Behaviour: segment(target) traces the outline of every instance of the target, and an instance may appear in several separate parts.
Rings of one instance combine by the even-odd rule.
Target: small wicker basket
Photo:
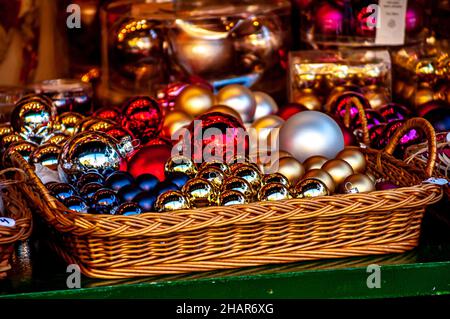
[[[211,207],[162,213],[148,213],[131,216],[95,215],[72,212],[51,196],[27,162],[17,154],[10,155],[14,164],[25,171],[33,183],[22,185],[23,189],[41,217],[47,222],[53,235],[52,244],[56,250],[68,263],[78,264],[84,274],[91,277],[112,279],[119,278],[204,271],[329,258],[405,252],[417,246],[420,233],[421,222],[426,206],[438,202],[442,196],[442,186],[422,182],[432,175],[436,153],[436,142],[433,128],[427,121],[418,118],[409,120],[395,135],[385,150],[361,149],[368,159],[368,172],[379,178],[387,178],[396,182],[400,187],[392,190],[353,194],[326,196],[309,199],[294,199],[271,202],[256,202],[251,204],[222,207]],[[425,167],[413,167],[391,156],[401,136],[412,127],[424,130],[429,142],[430,160]]]
[[[6,277],[7,271],[11,269],[9,261],[14,249],[14,244],[18,241],[25,240],[30,236],[32,229],[32,214],[30,209],[24,200],[24,197],[20,187],[21,185],[26,183],[27,176],[22,170],[16,169],[7,169],[0,172],[0,184],[1,196],[6,214],[0,215],[0,246],[0,279]],[[13,219],[14,225],[12,223]]]

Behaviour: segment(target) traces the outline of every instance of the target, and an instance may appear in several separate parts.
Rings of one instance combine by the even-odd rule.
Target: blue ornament
[[[101,188],[103,189],[100,189],[93,195],[92,200],[92,207],[95,211],[96,213],[101,214],[109,214],[113,208],[119,205],[119,201],[116,194],[113,190],[104,188]]]
[[[136,178],[136,182],[139,187],[143,190],[146,191],[150,191],[154,190],[156,186],[159,182],[158,178],[151,174],[141,174]]]
[[[178,186],[177,187],[181,189],[184,185],[190,178],[187,174],[179,172],[175,172],[170,174],[170,177],[169,177],[165,180],[174,184]]]
[[[121,215],[128,216],[140,214],[143,212],[141,207],[136,203],[132,202],[126,202],[124,203],[123,203],[119,206],[113,209],[112,214],[117,215]]]
[[[140,206],[144,212],[154,211],[154,205],[156,201],[157,197],[154,193],[144,191],[140,193],[135,197],[134,196],[133,202],[134,202]]]
[[[104,186],[102,184],[95,182],[91,183],[89,183],[84,185],[79,191],[80,195],[85,199],[90,202],[92,201],[92,198],[95,193],[100,189],[104,188]]]
[[[118,190],[117,194],[121,201],[123,202],[132,201],[135,196],[139,194],[139,193],[143,191],[138,187],[134,185],[126,185]]]
[[[154,191],[157,197],[158,196],[163,193],[170,190],[178,190],[179,188],[177,185],[171,182],[166,180],[159,183],[157,185]]]
[[[78,195],[74,187],[66,183],[59,183],[57,184],[52,186],[51,189],[51,194],[58,199],[62,201],[63,200],[72,196]]]
[[[45,184],[45,186],[47,189],[48,190],[51,192],[51,190],[53,187],[54,186],[58,184],[58,182],[52,181],[48,182]]]
[[[104,177],[105,178],[106,178],[113,173],[117,171],[116,170],[110,167],[109,167],[105,169],[104,169],[102,173],[102,174]]]
[[[106,179],[105,184],[107,187],[117,191],[121,188],[127,185],[130,185],[134,183],[134,179],[132,175],[127,172],[122,171],[118,171],[109,175]]]
[[[104,179],[102,175],[96,172],[89,172],[80,176],[80,177],[77,182],[77,186],[79,190],[80,189],[86,184],[94,182],[102,184],[104,183]]]
[[[67,198],[63,201],[66,207],[71,210],[75,211],[79,213],[87,213],[89,208],[85,200],[82,198],[78,196],[72,196]]]

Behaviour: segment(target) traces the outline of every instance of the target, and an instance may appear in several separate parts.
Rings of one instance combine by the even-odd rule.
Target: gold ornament
[[[52,170],[56,171],[58,164],[58,157],[61,150],[59,146],[52,144],[42,144],[34,150],[30,157],[29,162],[32,164],[40,164]]]
[[[305,170],[302,164],[293,157],[285,157],[281,158],[274,163],[271,169],[273,172],[277,172],[285,176],[293,186],[297,183],[297,181],[301,179],[305,173]]]
[[[364,93],[364,97],[368,100],[370,105],[373,109],[377,109],[386,104],[389,103],[388,93],[387,95],[386,89],[379,87],[376,85],[371,85],[363,89]]]
[[[291,187],[291,185],[288,179],[283,175],[279,173],[273,173],[271,174],[265,175],[262,180],[262,185],[266,185],[272,183],[279,183],[289,188]]]
[[[322,103],[318,96],[314,93],[312,89],[305,89],[301,91],[296,93],[294,97],[294,101],[292,102],[298,103],[305,106],[308,110],[314,111],[318,111],[322,110]]]
[[[334,192],[336,187],[335,183],[331,175],[326,171],[322,169],[312,169],[307,172],[303,177],[305,179],[316,179],[322,182],[326,187],[330,193],[330,194]]]
[[[301,181],[296,185],[295,189],[297,198],[310,198],[320,196],[326,196],[331,194],[325,184],[321,181],[317,179],[313,178],[308,178]]]
[[[422,89],[417,90],[413,96],[414,99],[413,102],[416,107],[426,103],[433,100],[434,98],[434,91],[430,88],[420,88]]]
[[[308,171],[312,169],[319,169],[326,163],[328,159],[326,157],[318,155],[314,156],[312,156],[305,160],[303,164],[304,167],[306,171]]]
[[[341,159],[347,162],[352,167],[354,172],[357,173],[364,173],[366,169],[367,162],[364,154],[356,147],[346,147],[345,149],[338,153],[336,157],[337,159]]]
[[[238,177],[228,177],[224,182],[222,187],[222,191],[224,192],[230,190],[238,191],[239,192],[244,195],[247,201],[251,201],[255,195],[255,194],[251,186],[245,179]]]
[[[236,118],[241,122],[242,122],[242,119],[239,113],[234,109],[228,106],[224,105],[214,105],[208,110],[208,114],[210,112],[219,112],[230,115]]]
[[[255,99],[251,90],[246,87],[242,85],[236,84],[232,84],[226,86],[219,90],[216,96],[216,104],[225,105],[230,107],[237,111],[240,115],[244,123],[252,122],[255,114],[256,107],[256,103]]]
[[[369,173],[365,173],[365,175],[366,175],[371,179],[374,184],[376,184],[376,178],[373,174]]]
[[[213,206],[218,204],[218,194],[214,186],[208,181],[204,179],[200,178],[193,178],[186,182],[186,184],[182,187],[182,191],[190,202],[191,206],[196,208],[209,206]]]
[[[2,123],[4,124],[0,124],[0,139],[5,136],[8,135],[13,134],[13,129],[9,123]]]
[[[84,120],[84,116],[79,113],[73,112],[65,112],[58,116],[57,119],[56,130],[69,135],[73,135],[77,133],[78,131],[78,124],[83,118]]]
[[[219,169],[214,167],[207,167],[197,173],[196,177],[201,178],[207,180],[214,186],[219,190],[222,186],[225,178],[225,174]]]
[[[210,162],[205,162],[201,164],[198,170],[198,171],[202,171],[207,168],[210,167],[218,168],[220,170],[226,175],[229,175],[231,172],[230,167],[225,163],[218,161],[214,161]]]
[[[212,92],[208,89],[202,86],[198,85],[189,85],[182,90],[175,100],[175,109],[182,111],[191,116],[195,117],[204,113],[211,108],[214,102],[214,97]]]
[[[1,136],[0,143],[0,147],[2,151],[6,150],[11,144],[16,142],[24,140],[24,138],[18,134],[16,133],[12,133],[14,134],[9,134],[2,137]]]
[[[175,173],[177,172],[186,174],[191,177],[195,176],[196,172],[197,174],[197,169],[192,159],[189,158],[185,156],[180,155],[176,155],[168,159],[165,164],[164,168],[166,176],[170,176],[170,174]]]
[[[354,172],[350,164],[345,161],[341,159],[334,159],[327,161],[322,167],[322,169],[328,172],[332,177],[335,183],[335,185],[338,185],[342,183],[345,179],[346,178],[354,173]]]
[[[48,144],[61,145],[65,143],[70,136],[64,133],[59,132],[55,132],[43,138],[42,143],[43,144]]]
[[[250,132],[255,134],[254,138],[256,138],[258,142],[259,147],[263,147],[268,146],[268,140],[269,134],[272,130],[277,129],[284,123],[284,120],[280,117],[276,115],[266,115],[268,116],[261,117],[252,124],[251,128],[254,128]]]
[[[161,134],[167,137],[173,137],[177,131],[182,128],[188,125],[192,122],[193,117],[183,111],[179,110],[174,110],[166,114],[162,125],[162,129]]]
[[[241,192],[233,190],[227,190],[222,193],[219,200],[220,206],[225,206],[238,205],[247,204],[248,202],[246,198]]]
[[[3,165],[6,167],[12,166],[11,160],[10,159],[10,155],[14,152],[18,153],[19,154],[27,161],[29,161],[29,159],[32,153],[36,150],[38,145],[32,142],[23,140],[19,140],[19,141],[13,143],[9,145],[5,152],[4,152],[2,160],[3,160]]]
[[[165,212],[185,209],[189,209],[190,205],[189,201],[183,193],[179,191],[170,190],[165,192],[158,196],[155,206],[156,211],[161,212]]]
[[[238,163],[236,164],[235,164],[231,167],[233,175],[244,179],[250,184],[252,188],[255,193],[261,186],[261,175],[259,170],[256,165],[248,163]]]
[[[273,201],[291,199],[292,195],[289,190],[286,186],[280,183],[270,183],[265,185],[259,190],[258,195],[258,200],[261,201]]]
[[[117,125],[117,123],[113,121],[108,119],[104,119],[94,118],[93,121],[89,122],[85,127],[84,130],[87,131],[99,131],[103,132],[107,130],[107,129]]]
[[[257,92],[253,92],[255,99],[256,103],[256,107],[255,112],[254,121],[256,121],[261,118],[269,115],[276,114],[278,111],[278,106],[277,104],[271,96],[263,92],[255,91]]]
[[[340,192],[345,194],[354,193],[359,193],[370,192],[375,190],[375,184],[371,179],[371,178],[364,174],[361,174],[357,173],[359,174],[354,174],[347,177],[341,185],[340,188]]]

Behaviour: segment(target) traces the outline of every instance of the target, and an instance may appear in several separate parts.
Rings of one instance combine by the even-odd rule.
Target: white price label
[[[447,180],[448,179],[442,178],[431,177],[424,181],[424,183],[428,183],[440,185],[445,185],[449,183]]]
[[[15,220],[11,218],[1,217],[0,218],[0,226],[13,227],[15,226]]]
[[[377,20],[377,25],[375,43],[381,45],[403,45],[405,40],[405,21],[407,4],[408,0],[380,0],[378,5]]]

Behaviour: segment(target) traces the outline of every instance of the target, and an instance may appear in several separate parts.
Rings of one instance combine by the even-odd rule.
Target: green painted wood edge
[[[424,296],[450,294],[450,262],[436,262],[434,263],[422,263],[407,265],[391,265],[381,266],[381,288],[368,288],[366,282],[367,278],[370,274],[365,267],[338,269],[315,270],[276,274],[252,275],[179,281],[166,281],[90,288],[72,289],[40,292],[5,295],[0,295],[1,299],[8,298],[55,299],[76,298],[102,299],[107,298],[129,298],[133,299],[150,298],[154,299],[163,298],[171,299],[176,298],[185,299],[244,298],[271,299],[286,298],[378,298]]]

